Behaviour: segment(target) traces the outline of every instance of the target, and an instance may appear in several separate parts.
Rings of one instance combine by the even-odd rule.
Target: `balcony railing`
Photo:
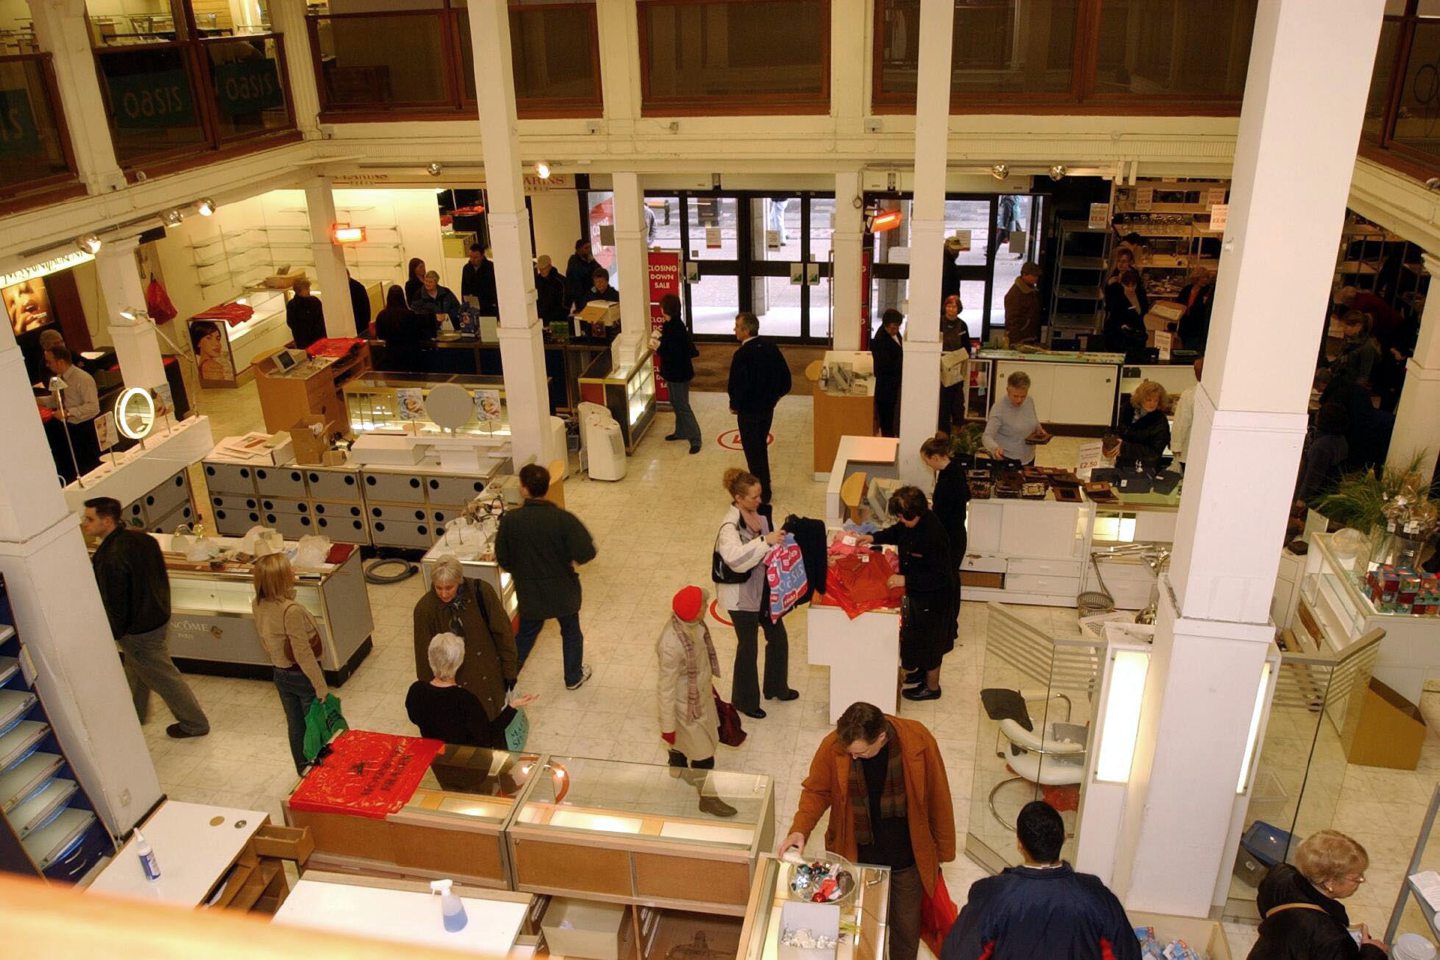
[[[78,188],[76,172],[49,54],[0,55],[0,211],[52,200],[54,192]]]
[[[1418,15],[1415,0],[1410,0],[1403,15],[1387,16],[1383,24],[1371,83],[1361,141],[1361,154],[1421,180],[1440,174],[1440,78],[1440,17]]]

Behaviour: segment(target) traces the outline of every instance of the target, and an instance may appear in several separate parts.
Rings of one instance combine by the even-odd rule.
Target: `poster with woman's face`
[[[52,321],[47,289],[42,278],[33,278],[6,288],[1,293],[15,336],[43,327]]]

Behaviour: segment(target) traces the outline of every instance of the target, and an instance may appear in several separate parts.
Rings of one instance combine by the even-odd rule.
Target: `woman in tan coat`
[[[672,613],[657,642],[659,720],[662,738],[669,748],[669,762],[672,767],[699,770],[713,769],[715,751],[719,741],[717,712],[712,691],[714,678],[720,675],[716,651],[704,621],[706,595],[700,587],[690,585],[677,592],[672,600]],[[707,796],[701,793],[700,809],[715,816],[733,816],[736,810],[715,796]],[[705,774],[682,774],[699,789],[703,788]]]
[[[254,598],[252,602],[252,612],[261,643],[274,668],[273,678],[286,719],[288,740],[297,774],[303,774],[308,762],[304,755],[305,714],[313,700],[325,698],[329,692],[318,657],[323,648],[318,628],[311,614],[295,598],[295,574],[285,554],[268,554],[257,559],[253,566]]]

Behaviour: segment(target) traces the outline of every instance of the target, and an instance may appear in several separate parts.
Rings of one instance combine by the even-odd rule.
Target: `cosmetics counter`
[[[619,424],[627,455],[631,454],[653,421],[656,410],[655,366],[647,349],[634,359],[618,362],[615,355],[618,351],[612,350],[595,357],[578,379],[580,401],[606,406]]]

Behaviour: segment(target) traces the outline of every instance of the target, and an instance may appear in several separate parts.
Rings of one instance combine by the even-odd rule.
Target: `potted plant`
[[[1437,504],[1428,499],[1428,493],[1419,473],[1419,466],[1429,454],[1420,450],[1404,467],[1387,466],[1378,476],[1369,469],[1345,475],[1332,492],[1320,498],[1314,507],[1323,515],[1334,522],[1368,533],[1371,538],[1371,562],[1415,564],[1419,561],[1421,551],[1436,531]]]

